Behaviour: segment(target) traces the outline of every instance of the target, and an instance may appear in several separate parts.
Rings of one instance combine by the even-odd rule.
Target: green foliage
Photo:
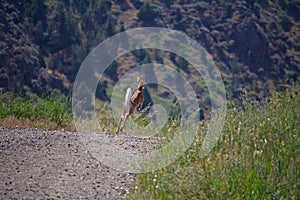
[[[44,29],[47,25],[47,20],[46,22],[47,17],[46,16],[47,12],[47,8],[43,1],[37,0],[31,0],[30,4],[28,1],[26,4],[27,9],[26,10],[27,13],[26,13],[30,18],[30,19],[33,23],[35,26],[38,22],[42,22]]]
[[[49,33],[49,37],[47,39],[47,45],[49,46],[48,50],[51,52],[55,52],[63,49],[68,47],[74,43],[75,41],[76,33],[75,29],[76,30],[75,26],[72,21],[70,16],[67,16],[67,12],[66,14],[62,5],[60,5],[55,17],[57,21],[56,22],[49,25],[47,32]]]
[[[104,81],[100,81],[98,84],[95,95],[96,97],[104,101],[108,100],[108,97],[106,93],[107,83],[107,82],[105,79]]]
[[[116,81],[118,80],[117,73],[118,63],[114,61],[115,62],[113,62],[107,67],[105,72],[112,80]]]
[[[202,135],[206,133],[206,127],[202,125],[191,147],[176,162],[162,170],[138,175],[136,189],[132,194],[129,194],[130,199],[298,199],[299,195],[300,161],[299,151],[300,137],[300,112],[299,114],[300,101],[299,86],[290,87],[284,92],[275,92],[269,100],[264,102],[254,102],[250,99],[244,99],[243,107],[238,107],[234,105],[228,110],[223,134],[218,143],[207,157],[203,158],[198,157],[202,144]],[[166,136],[171,135],[172,123],[170,127],[164,130]]]
[[[161,2],[167,7],[170,8],[172,4],[173,4],[177,1],[173,0],[165,0]]]
[[[188,61],[187,61],[183,58],[179,56],[178,55],[177,62],[179,67],[183,70],[187,72],[189,72],[188,69],[188,63],[189,65]]]
[[[66,125],[70,123],[72,119],[70,102],[66,101],[61,97],[55,96],[51,96],[53,97],[49,97],[41,99],[25,98],[17,97],[9,97],[5,99],[0,99],[0,118],[3,119],[10,116],[13,116],[21,119],[21,118],[37,120],[41,119],[46,120],[57,123],[59,125]]]
[[[140,20],[147,23],[151,23],[154,22],[154,19],[158,13],[159,7],[157,4],[154,4],[144,3],[143,6],[141,6],[139,10],[138,15],[137,15]]]
[[[3,81],[0,85],[5,91],[9,91],[18,94],[27,91],[42,95],[41,90],[50,93],[55,90],[66,95],[66,89],[72,89],[63,87],[70,86],[74,80],[79,67],[83,60],[90,50],[106,38],[115,34],[115,19],[111,19],[109,12],[111,8],[111,3],[106,1],[71,1],[67,0],[61,1],[48,1],[30,0],[16,3],[9,1],[4,1],[0,5],[1,20],[0,26],[3,27],[0,38],[1,42],[0,58],[1,62],[0,80]],[[53,79],[60,79],[64,82],[64,86],[60,88],[50,84]],[[45,70],[45,68],[53,70],[49,74],[48,79],[40,79],[41,75]]]

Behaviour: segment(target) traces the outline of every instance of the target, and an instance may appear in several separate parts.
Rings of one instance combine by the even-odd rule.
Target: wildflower
[[[254,156],[257,155],[258,155],[258,156],[262,154],[262,150],[258,151],[260,150],[255,150],[254,152]]]
[[[156,178],[155,179],[154,177],[153,182],[156,182]]]
[[[239,135],[241,127],[241,122],[239,120],[239,124],[237,132]]]
[[[282,147],[286,146],[285,145],[284,141],[282,141],[281,144]]]
[[[298,90],[295,89],[294,91],[295,95],[298,95]]]

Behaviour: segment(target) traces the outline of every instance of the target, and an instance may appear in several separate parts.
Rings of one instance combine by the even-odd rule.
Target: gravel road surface
[[[135,175],[127,172],[121,172],[106,166],[99,161],[85,148],[80,139],[79,134],[75,132],[57,131],[50,131],[35,129],[5,128],[0,128],[0,199],[112,199],[123,198],[126,193],[134,191],[135,181]],[[149,138],[148,139],[121,135],[111,135],[96,133],[107,142],[111,142],[127,151],[134,151],[136,148],[139,151],[149,151],[154,147],[157,140]]]

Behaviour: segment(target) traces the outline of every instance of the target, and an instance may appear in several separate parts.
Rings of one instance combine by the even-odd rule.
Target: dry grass
[[[300,103],[299,86],[295,87],[288,87],[286,91],[282,92],[275,92],[266,102],[257,102],[250,99],[245,99],[242,106],[232,106],[227,113],[223,136],[219,139],[218,143],[210,153],[209,155],[204,158],[199,157],[202,145],[201,132],[195,137],[193,145],[179,158],[171,165],[161,170],[138,175],[136,189],[133,193],[129,194],[129,199],[298,199],[300,194],[299,191],[300,167],[299,147],[300,141],[300,115],[299,111]],[[164,134],[168,135],[168,131]]]
[[[72,122],[69,124],[61,125],[55,122],[50,121],[45,119],[34,119],[22,118],[18,118],[14,116],[9,116],[2,119],[0,119],[0,126],[5,127],[10,127],[29,128],[39,128],[49,130],[61,130],[72,131],[76,131],[76,127],[75,126]]]
[[[61,130],[61,129],[73,131],[76,129],[72,121],[72,118],[70,104],[67,100],[60,97],[50,97],[41,99],[29,98],[23,98],[11,96],[6,96],[0,100],[0,126],[10,127],[33,128],[38,128],[52,130]]]

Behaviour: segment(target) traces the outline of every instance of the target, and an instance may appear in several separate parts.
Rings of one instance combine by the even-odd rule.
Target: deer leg
[[[124,120],[122,128],[120,130],[122,131],[125,126],[125,124],[129,115],[129,113],[126,113],[125,116],[122,116]]]
[[[123,120],[125,116],[124,117],[124,113],[122,113],[122,114],[119,121],[116,133],[119,133],[120,129],[121,123]]]
[[[120,125],[122,120],[122,116],[121,115],[117,129],[118,130],[114,133],[118,134],[120,130]]]
[[[120,118],[120,119],[116,133],[118,133],[118,132],[123,130],[124,127],[126,122],[129,115],[132,114],[135,108],[134,106],[131,106],[129,110],[129,114],[128,111],[126,114],[123,110],[123,112]],[[121,128],[121,123],[123,120],[123,125]]]

